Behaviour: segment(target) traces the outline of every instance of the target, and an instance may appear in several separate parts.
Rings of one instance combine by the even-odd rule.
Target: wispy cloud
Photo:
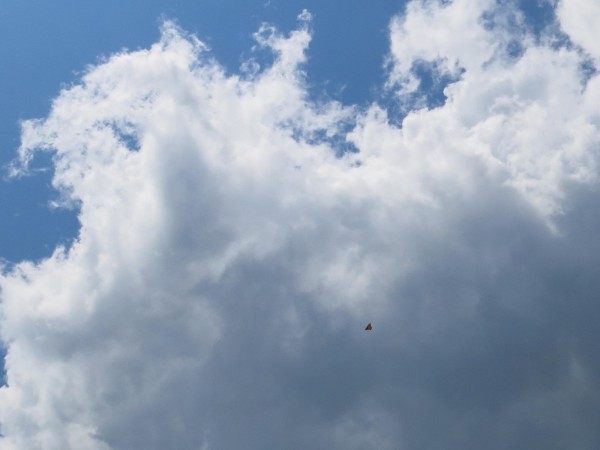
[[[20,158],[25,166],[36,151],[52,151],[56,168],[54,183],[66,199],[80,204],[81,233],[71,249],[60,249],[39,264],[23,263],[0,278],[3,339],[9,349],[6,362],[8,385],[0,389],[1,448],[18,449],[447,448],[532,448],[596,448],[600,361],[595,350],[599,315],[597,162],[599,77],[582,74],[581,64],[596,53],[592,29],[570,36],[579,46],[547,44],[520,28],[519,52],[511,51],[506,27],[520,26],[506,15],[519,15],[507,1],[412,2],[390,25],[389,84],[400,103],[419,91],[413,64],[424,61],[448,77],[444,104],[407,111],[400,126],[390,122],[385,104],[362,109],[309,99],[303,65],[311,37],[309,13],[301,13],[299,28],[286,36],[266,25],[256,35],[257,45],[272,49],[274,65],[228,76],[199,41],[167,21],[160,41],[147,50],[121,53],[90,69],[79,84],[61,92],[46,119],[24,122]],[[572,25],[571,2],[562,2],[557,17],[568,35]],[[351,144],[359,151],[340,154],[339,143]],[[373,322],[373,332],[364,333],[365,323]]]

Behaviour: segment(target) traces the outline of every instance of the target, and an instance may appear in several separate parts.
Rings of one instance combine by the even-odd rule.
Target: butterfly
[[[366,331],[371,331],[372,329],[372,324],[370,323],[369,322],[365,328]]]

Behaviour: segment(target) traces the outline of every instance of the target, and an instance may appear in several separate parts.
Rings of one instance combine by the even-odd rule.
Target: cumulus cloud
[[[459,1],[446,4],[435,2],[413,2],[408,6],[406,15],[395,19],[391,26],[391,62],[390,81],[396,86],[402,99],[419,88],[413,65],[423,61],[432,65],[434,71],[456,75],[461,79],[447,86],[444,92],[448,102],[435,113],[446,127],[454,126],[472,140],[490,163],[506,173],[507,183],[517,188],[546,216],[561,212],[564,185],[572,181],[589,182],[596,179],[598,138],[596,111],[587,105],[596,99],[596,77],[587,83],[581,69],[582,56],[573,49],[535,43],[536,39],[517,25],[523,22],[519,12],[509,8],[506,2],[482,1]],[[450,141],[456,142],[456,132],[447,136]],[[428,29],[436,30],[429,37]],[[519,48],[515,49],[515,35]],[[432,113],[425,116],[429,122]]]
[[[1,333],[7,348],[7,386],[0,389],[2,449],[56,449],[409,448],[596,448],[600,442],[598,430],[600,361],[595,350],[600,316],[597,231],[598,77],[580,71],[586,55],[577,48],[531,37],[512,3],[476,0],[414,1],[390,25],[389,86],[398,102],[413,106],[396,125],[384,104],[360,108],[309,99],[303,65],[311,36],[309,13],[301,13],[299,28],[287,35],[264,25],[254,37],[276,57],[269,68],[248,62],[240,74],[227,76],[202,43],[167,21],[160,41],[147,50],[120,53],[91,68],[79,83],[62,91],[47,118],[24,122],[17,173],[40,151],[52,152],[56,169],[53,182],[65,205],[79,205],[80,233],[75,243],[39,263],[25,262],[1,276]],[[447,76],[444,102],[438,107],[412,101],[420,95],[418,63]],[[567,19],[568,1],[556,15],[568,34]],[[582,36],[571,39],[595,55]],[[354,145],[356,152],[340,152],[342,144]],[[366,322],[374,322],[371,334],[362,331]]]
[[[596,19],[600,14],[600,3],[583,0],[561,0],[558,5],[558,14],[561,26],[573,41],[580,46],[593,57],[596,61],[600,60],[600,44],[598,41],[598,33],[596,23]]]

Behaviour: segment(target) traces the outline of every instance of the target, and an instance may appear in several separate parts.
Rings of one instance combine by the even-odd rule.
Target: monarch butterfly
[[[369,322],[365,328],[366,331],[371,331],[372,329],[372,324],[370,323]]]

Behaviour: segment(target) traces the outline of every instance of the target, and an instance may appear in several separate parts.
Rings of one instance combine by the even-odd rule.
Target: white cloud
[[[597,19],[600,15],[600,4],[592,0],[561,0],[558,4],[557,12],[561,25],[563,29],[575,43],[579,45],[593,57],[597,62],[600,61],[600,32],[597,26]]]
[[[309,14],[303,11],[299,28],[286,36],[265,25],[256,35],[258,45],[272,49],[276,57],[273,66],[228,77],[199,41],[167,22],[160,41],[148,50],[118,54],[88,71],[80,84],[60,92],[47,119],[24,122],[20,158],[26,164],[40,148],[55,152],[55,184],[67,202],[80,204],[81,235],[73,246],[38,264],[24,263],[2,277],[2,336],[8,347],[8,386],[0,389],[1,449],[304,448],[548,448],[573,439],[592,449],[600,440],[588,409],[597,411],[599,360],[595,354],[598,280],[596,157],[598,145],[597,76],[585,85],[578,69],[582,58],[576,51],[537,44],[521,29],[522,53],[505,52],[516,11],[495,9],[492,1],[458,0],[452,3],[414,2],[391,25],[390,87],[410,79],[412,63],[424,59],[461,78],[447,86],[445,105],[408,112],[400,127],[390,123],[385,106],[373,105],[367,110],[309,100],[302,65],[310,39]],[[360,151],[335,157],[339,139],[351,141]],[[372,334],[361,330],[369,320],[375,325]]]
[[[400,101],[406,101],[407,92],[418,88],[412,68],[414,63],[424,60],[435,64],[441,72],[460,74],[460,79],[446,87],[447,102],[439,111],[419,113],[428,127],[455,129],[436,142],[440,145],[450,145],[466,148],[470,141],[488,164],[505,173],[507,184],[515,187],[531,201],[543,215],[548,217],[561,212],[564,185],[572,181],[587,182],[596,180],[596,148],[598,144],[597,114],[583,106],[595,98],[596,77],[586,87],[583,75],[580,71],[581,57],[576,51],[538,43],[521,28],[514,29],[520,15],[510,4],[483,0],[458,0],[448,4],[432,1],[410,2],[406,15],[393,20],[391,28],[390,82],[400,86]],[[509,46],[515,36],[519,38],[520,55],[511,54]],[[439,122],[431,122],[431,117],[440,117]],[[412,123],[410,114],[405,123]],[[431,37],[428,30],[435,30]]]

